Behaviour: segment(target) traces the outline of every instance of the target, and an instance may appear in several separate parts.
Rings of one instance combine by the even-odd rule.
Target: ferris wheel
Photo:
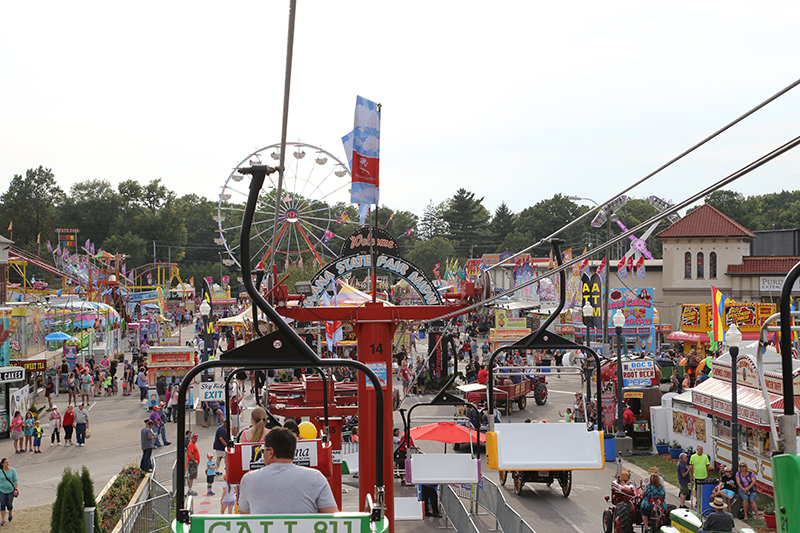
[[[350,172],[347,165],[324,149],[300,142],[287,142],[284,177],[281,197],[277,198],[277,172],[268,176],[260,193],[250,237],[251,265],[268,266],[273,260],[280,270],[287,270],[289,265],[307,267],[316,262],[322,265],[337,255],[344,239],[334,232],[336,226],[349,220],[343,213],[350,200]],[[273,144],[251,153],[242,160],[224,182],[214,218],[218,226],[219,236],[214,242],[224,246],[230,258],[223,261],[231,266],[234,262],[240,266],[240,243],[241,221],[249,190],[249,177],[238,172],[239,168],[253,164],[277,166],[280,156],[280,144]],[[274,223],[277,209],[277,229]]]

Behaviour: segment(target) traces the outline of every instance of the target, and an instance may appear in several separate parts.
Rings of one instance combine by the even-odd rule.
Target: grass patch
[[[677,467],[678,460],[672,460],[669,454],[653,455],[635,455],[630,457],[626,457],[625,460],[647,471],[653,466],[659,467],[659,474],[663,477],[665,482],[678,486]],[[714,477],[713,472],[710,477]]]

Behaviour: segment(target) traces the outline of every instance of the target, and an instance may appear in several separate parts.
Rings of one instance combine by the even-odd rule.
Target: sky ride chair
[[[476,443],[470,442],[470,454],[454,453],[435,453],[431,454],[421,453],[411,442],[411,417],[414,410],[421,406],[465,406],[473,410],[479,420],[481,414],[476,406],[446,392],[458,375],[454,373],[430,402],[420,402],[413,404],[407,411],[404,407],[399,410],[403,422],[404,432],[400,445],[409,451],[405,460],[404,483],[412,485],[475,484],[480,483],[480,461],[478,448],[481,434],[476,430]],[[408,500],[406,507],[421,510],[424,503],[416,498],[395,498],[396,503],[400,500]],[[405,519],[421,519],[425,517],[421,513],[418,517]],[[410,501],[415,499],[416,503]]]
[[[184,435],[186,430],[185,411],[186,395],[193,379],[205,370],[218,367],[273,369],[313,367],[319,368],[345,366],[363,373],[376,390],[376,455],[375,488],[364,503],[367,512],[343,512],[331,514],[287,515],[214,515],[193,513],[193,496],[185,496],[186,450],[180,445],[177,451],[175,486],[176,517],[171,529],[176,533],[194,533],[215,531],[265,530],[265,523],[270,522],[275,530],[293,529],[297,531],[384,532],[389,530],[389,521],[385,515],[384,486],[382,463],[383,435],[383,394],[381,385],[375,373],[363,363],[350,360],[319,358],[305,342],[280,316],[258,291],[250,274],[250,255],[249,236],[259,191],[270,168],[261,165],[239,170],[253,175],[250,192],[243,217],[241,243],[243,280],[247,291],[254,303],[275,326],[276,330],[266,335],[261,334],[256,322],[256,331],[260,336],[253,341],[223,354],[219,359],[203,362],[191,369],[182,381],[179,391],[178,416],[178,435]]]
[[[514,473],[515,489],[519,494],[525,481],[540,481],[550,484],[555,478],[560,482],[565,497],[570,494],[572,482],[572,470],[601,470],[605,465],[602,430],[591,428],[582,423],[496,423],[490,415],[489,430],[486,435],[487,468],[500,471],[500,481],[504,483],[508,470]],[[488,368],[490,378],[487,382],[488,412],[493,413],[495,408],[494,373],[496,357],[502,352],[511,352],[517,350],[581,350],[592,355],[599,369],[600,357],[590,348],[561,337],[547,330],[563,309],[565,301],[566,283],[565,271],[560,270],[560,300],[557,308],[537,331],[510,345],[501,347],[494,351],[489,359]],[[563,263],[559,245],[564,241],[552,238],[551,243],[558,267]],[[597,428],[603,427],[599,392],[597,398]],[[590,379],[586,379],[586,402],[592,399]],[[601,390],[600,372],[596,372],[597,392]],[[499,376],[509,376],[505,373]]]

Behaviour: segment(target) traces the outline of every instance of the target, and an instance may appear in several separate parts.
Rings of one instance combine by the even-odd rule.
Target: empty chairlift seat
[[[480,479],[480,461],[468,454],[457,454],[412,454],[407,461],[406,478],[409,483],[414,484],[477,484]]]
[[[486,433],[487,467],[494,470],[592,470],[604,468],[603,431],[588,431],[583,423],[496,423],[494,432]]]

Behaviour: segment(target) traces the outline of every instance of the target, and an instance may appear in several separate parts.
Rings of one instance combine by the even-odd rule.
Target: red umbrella
[[[455,443],[476,442],[476,431],[455,423],[456,422],[438,422],[417,427],[410,429],[411,438],[415,440],[427,440],[445,443]],[[486,438],[484,434],[478,433],[481,443],[485,443]]]

